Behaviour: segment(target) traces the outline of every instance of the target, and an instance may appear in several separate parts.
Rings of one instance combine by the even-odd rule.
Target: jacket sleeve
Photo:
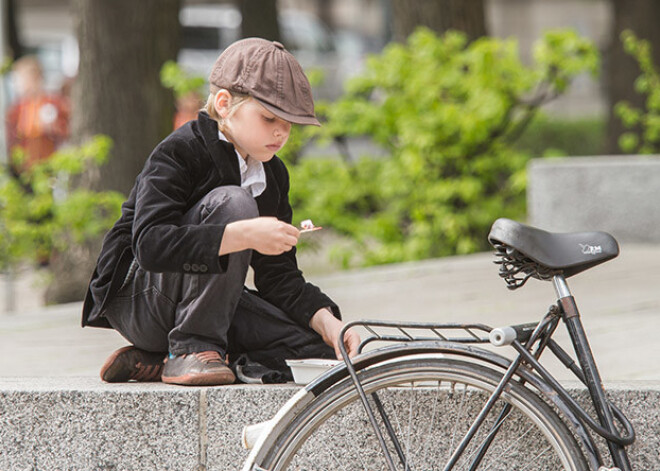
[[[296,248],[293,246],[292,250],[276,256],[268,256],[254,251],[251,264],[254,270],[254,277],[255,285],[261,297],[280,308],[299,324],[308,327],[312,316],[320,309],[326,307],[330,309],[337,318],[341,319],[339,307],[325,294],[316,286],[306,281],[297,265],[296,254]],[[285,167],[281,164],[280,178],[277,178],[280,189],[280,195],[277,212],[277,218],[288,223],[292,223],[292,209],[288,200],[289,183],[288,174]]]
[[[136,184],[136,200],[132,239],[133,251],[139,263],[144,269],[155,272],[190,272],[192,266],[206,273],[220,273],[226,270],[226,257],[219,257],[218,252],[226,225],[216,224],[182,224],[183,217],[192,205],[191,198],[196,180],[193,159],[189,158],[193,150],[181,147],[188,145],[181,141],[165,141],[154,150]]]

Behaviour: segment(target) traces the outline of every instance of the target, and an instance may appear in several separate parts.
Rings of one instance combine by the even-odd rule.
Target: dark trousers
[[[333,349],[324,344],[320,336],[309,327],[297,324],[281,310],[244,288],[251,250],[230,254],[226,273],[216,274],[156,273],[145,271],[134,261],[123,285],[107,307],[106,316],[111,325],[136,347],[153,352],[168,352],[175,355],[211,350],[229,354],[230,358],[245,354],[254,361],[272,368],[282,368],[285,358],[334,357]],[[183,224],[224,224],[259,216],[256,201],[247,191],[239,187],[219,187],[210,192],[185,215]]]

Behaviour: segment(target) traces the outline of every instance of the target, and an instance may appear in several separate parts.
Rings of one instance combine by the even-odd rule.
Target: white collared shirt
[[[241,177],[241,187],[248,189],[254,198],[262,194],[266,187],[266,177],[264,167],[262,162],[248,156],[247,160],[242,157],[239,152],[235,148],[235,152],[238,160]],[[222,132],[218,130],[219,137],[222,141],[229,141]]]

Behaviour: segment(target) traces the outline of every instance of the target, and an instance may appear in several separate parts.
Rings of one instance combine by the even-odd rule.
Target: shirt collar
[[[248,189],[254,198],[258,196],[266,189],[266,176],[263,164],[261,161],[249,157],[245,160],[239,153],[234,146],[235,153],[237,157],[241,178],[241,187]],[[218,135],[220,140],[229,142],[225,135],[220,131],[218,129]]]

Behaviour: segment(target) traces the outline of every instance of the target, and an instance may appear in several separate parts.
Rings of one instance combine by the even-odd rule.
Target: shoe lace
[[[215,351],[206,351],[202,352],[193,353],[195,357],[202,362],[207,364],[214,363],[219,363],[224,364],[226,363],[222,356],[219,352]]]
[[[135,369],[130,376],[130,379],[137,381],[154,381],[159,380],[162,372],[162,364],[146,364],[139,362],[135,365]]]

